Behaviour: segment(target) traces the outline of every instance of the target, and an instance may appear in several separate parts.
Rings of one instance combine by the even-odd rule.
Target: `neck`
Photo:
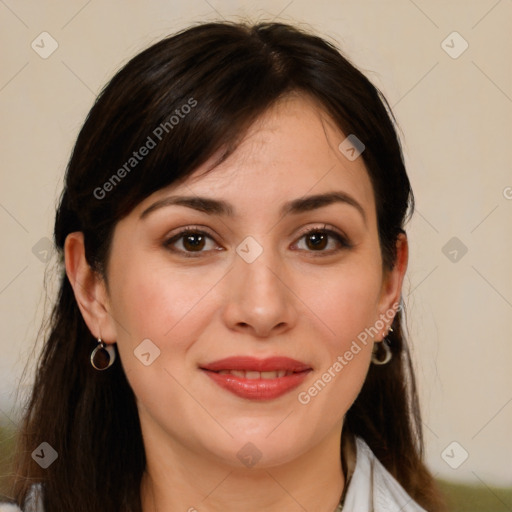
[[[323,441],[292,461],[279,465],[263,468],[240,469],[213,458],[190,452],[186,447],[167,442],[163,445],[158,442],[150,443],[146,448],[146,470],[141,485],[142,512],[162,512],[172,510],[188,512],[221,512],[241,510],[248,512],[270,512],[314,510],[320,512],[334,512],[337,508],[345,483],[340,456],[340,428],[330,433]]]

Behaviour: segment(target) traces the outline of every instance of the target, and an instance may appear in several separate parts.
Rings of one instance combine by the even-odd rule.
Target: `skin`
[[[185,182],[162,189],[145,199],[115,227],[106,280],[91,270],[85,260],[82,232],[68,235],[65,246],[66,269],[84,318],[93,335],[118,346],[121,361],[136,396],[147,458],[147,472],[140,487],[144,511],[294,511],[313,510],[333,512],[345,485],[339,454],[344,415],[359,393],[369,367],[373,343],[383,340],[392,318],[324,388],[306,404],[298,402],[298,393],[308,389],[350,347],[355,338],[399,302],[408,257],[407,240],[402,234],[397,243],[397,262],[392,271],[383,271],[373,190],[362,157],[350,162],[337,148],[346,137],[311,99],[292,94],[279,102],[253,125],[234,154],[206,175],[214,159],[201,166]],[[251,355],[262,358],[281,354],[307,363],[312,369],[304,384],[275,400],[253,401],[238,397],[216,385],[198,366],[232,355]],[[225,200],[233,206],[233,216],[210,214],[175,205],[158,208],[141,219],[141,213],[159,200],[173,195],[199,196]],[[280,215],[281,206],[292,199],[339,190],[358,201],[366,218],[353,205],[339,202],[297,214]],[[212,236],[189,259],[182,254],[195,250],[182,239],[167,247],[165,243],[187,225],[200,228]],[[344,247],[332,236],[325,246],[314,245],[302,232],[308,228],[322,229],[326,225],[350,240],[350,247]],[[159,348],[161,355],[146,367],[134,355],[134,349],[147,337]],[[248,263],[236,253],[236,247],[248,236],[252,236],[264,250],[254,262]],[[236,456],[239,450],[250,441],[262,456],[252,468],[245,467]]]

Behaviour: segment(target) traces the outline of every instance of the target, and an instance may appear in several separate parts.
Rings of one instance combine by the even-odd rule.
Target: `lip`
[[[288,357],[280,356],[269,357],[264,359],[260,359],[250,356],[234,356],[215,361],[201,366],[201,368],[212,371],[233,370],[260,371],[258,372],[284,370],[288,371],[299,372],[311,369],[308,365],[299,361]]]
[[[302,383],[312,369],[306,364],[290,358],[278,356],[262,359],[246,356],[236,356],[218,360],[204,365],[199,368],[219,386],[241,398],[256,400],[269,400],[277,398],[297,387]],[[249,379],[229,374],[218,374],[222,370],[254,371],[263,372],[285,370],[294,374],[268,379]]]

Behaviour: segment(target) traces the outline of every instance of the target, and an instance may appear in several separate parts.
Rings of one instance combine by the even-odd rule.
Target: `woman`
[[[383,97],[330,43],[285,24],[210,23],[192,27],[145,50],[119,71],[100,95],[81,130],[70,161],[55,224],[55,241],[63,256],[61,287],[20,438],[14,495],[24,511],[292,511],[440,511],[443,507],[432,477],[422,461],[422,433],[413,373],[402,328],[401,291],[408,255],[404,223],[413,198],[394,126]]]

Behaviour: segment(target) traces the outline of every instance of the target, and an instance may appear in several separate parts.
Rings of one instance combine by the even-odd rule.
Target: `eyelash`
[[[302,232],[299,237],[298,241],[311,234],[325,234],[334,239],[339,243],[340,247],[333,250],[320,250],[322,251],[306,250],[316,257],[336,253],[344,249],[348,249],[352,248],[352,245],[345,236],[332,229],[328,229],[328,225],[325,225],[319,229],[318,227],[310,228]],[[182,239],[188,234],[195,234],[204,236],[212,240],[214,240],[212,236],[207,232],[197,227],[192,226],[188,226],[164,242],[164,247],[187,258],[196,258],[201,257],[202,254],[209,251],[185,251],[173,248],[172,247],[173,244]]]

